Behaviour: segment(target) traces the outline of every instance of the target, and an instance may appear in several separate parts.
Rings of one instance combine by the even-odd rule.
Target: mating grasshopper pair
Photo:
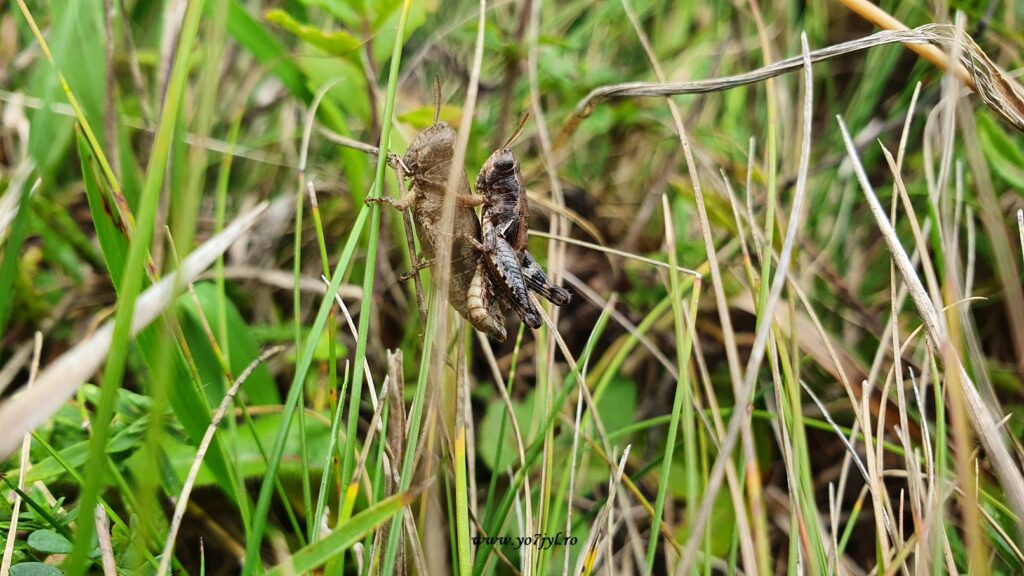
[[[448,299],[452,306],[478,330],[499,341],[506,339],[502,308],[512,308],[529,327],[538,328],[541,324],[540,315],[529,294],[531,289],[560,307],[571,300],[571,294],[563,288],[550,283],[543,269],[526,249],[528,208],[526,194],[518,161],[509,146],[523,128],[519,129],[502,148],[492,154],[482,167],[476,185],[476,195],[471,192],[463,169],[456,190],[456,208],[453,229]],[[446,123],[438,120],[440,108],[439,85],[435,85],[435,121],[413,140],[401,161],[412,183],[409,192],[397,200],[387,197],[370,199],[388,204],[401,211],[411,208],[423,256],[428,264],[434,263],[438,243],[442,241],[441,218],[457,133]],[[482,223],[474,211],[474,206],[481,206]]]

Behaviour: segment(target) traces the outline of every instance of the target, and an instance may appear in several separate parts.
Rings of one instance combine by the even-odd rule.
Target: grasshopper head
[[[412,176],[422,173],[431,167],[446,161],[450,161],[454,154],[456,135],[455,131],[446,122],[436,122],[423,131],[412,141],[403,159],[404,164],[410,171]]]

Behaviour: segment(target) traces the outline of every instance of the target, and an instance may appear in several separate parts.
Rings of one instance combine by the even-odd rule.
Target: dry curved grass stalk
[[[927,24],[914,29],[881,31],[866,37],[834,45],[810,52],[811,64],[875,47],[896,43],[916,45],[950,46],[960,43],[959,62],[973,83],[972,88],[989,108],[1018,130],[1024,132],[1024,88],[989,59],[969,34],[949,24]],[[582,121],[589,116],[600,102],[611,98],[632,96],[639,97],[657,97],[718,92],[763,81],[799,69],[802,65],[802,56],[794,56],[755,70],[726,77],[674,83],[630,82],[597,87],[578,103],[574,112],[566,121],[554,147],[559,149],[572,135]]]

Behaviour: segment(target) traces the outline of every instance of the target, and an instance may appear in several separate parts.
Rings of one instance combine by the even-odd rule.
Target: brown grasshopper
[[[387,197],[372,198],[367,201],[383,202],[401,211],[411,208],[424,258],[424,263],[414,263],[413,274],[434,263],[437,247],[447,234],[441,228],[441,219],[449,174],[455,149],[456,133],[447,123],[439,121],[440,105],[440,83],[435,81],[435,110],[433,123],[413,140],[401,161],[412,182],[409,192],[397,200]],[[477,248],[482,228],[473,207],[483,202],[471,194],[464,170],[457,188],[456,209],[451,240],[451,264],[448,297],[449,303],[478,330],[499,341],[505,341],[506,334],[498,304],[491,296],[489,285],[481,278],[475,287],[471,287],[480,267],[480,253]]]
[[[504,145],[490,156],[481,169],[476,184],[476,193],[483,196],[481,241],[475,245],[484,255],[485,267],[479,267],[471,285],[484,295],[483,285],[489,282],[492,294],[501,293],[529,327],[536,328],[541,324],[539,313],[529,296],[528,289],[538,293],[556,305],[561,306],[571,301],[571,294],[563,288],[550,283],[543,270],[526,248],[528,236],[528,207],[526,193],[518,161],[510,146],[521,133],[526,119],[525,115],[519,127]],[[474,300],[470,302],[483,308],[471,308],[471,314],[486,312],[486,300]]]

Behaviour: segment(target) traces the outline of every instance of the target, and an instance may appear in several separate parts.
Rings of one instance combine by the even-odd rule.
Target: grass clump
[[[211,0],[174,4],[85,0],[64,7],[15,0],[0,15],[0,574],[245,574],[936,573],[1024,573],[1021,387],[1024,365],[1023,91],[1012,73],[1022,65],[1018,5],[844,2],[705,4],[663,2],[251,3]],[[530,204],[530,249],[552,279],[574,293],[570,305],[541,307],[542,328],[528,330],[509,314],[506,343],[488,341],[448,306],[445,249],[416,282],[401,280],[417,259],[406,216],[363,201],[404,192],[399,159],[414,136],[434,120],[429,86],[437,74],[444,80],[440,118],[457,129],[452,183],[464,165],[471,183],[485,159],[530,115],[516,148]]]

